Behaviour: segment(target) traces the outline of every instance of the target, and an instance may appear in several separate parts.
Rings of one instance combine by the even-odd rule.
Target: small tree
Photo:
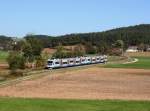
[[[61,45],[60,44],[57,48],[57,51],[51,56],[54,58],[65,58],[66,56],[66,52],[64,51],[64,47]]]
[[[124,45],[124,42],[121,40],[117,40],[114,45],[115,48],[119,48],[123,49]]]
[[[32,37],[27,38],[26,41],[30,46],[32,51],[32,55],[35,57],[37,57],[41,55],[42,49],[42,45],[41,41],[40,41],[34,37],[30,36]]]
[[[25,39],[24,43],[22,47],[23,56],[25,57],[27,63],[29,64],[27,65],[31,67],[31,64],[33,67],[34,63],[34,60],[35,62],[37,58],[38,60],[40,56],[41,58],[42,46],[41,42],[37,39],[31,36],[32,37],[26,38],[26,41]]]
[[[25,60],[23,56],[23,55],[18,52],[14,51],[15,52],[10,52],[10,53],[7,60],[9,65],[9,67],[11,70],[11,74],[15,76],[23,76],[22,68],[23,69],[25,69]]]
[[[23,50],[22,48],[23,54],[23,55],[25,58],[27,62],[33,62],[34,60],[34,56],[32,50],[31,44],[29,44],[29,43],[25,41],[23,45]]]
[[[15,69],[13,70],[18,69],[24,69],[25,67],[25,60],[23,56],[21,56],[23,55],[17,52],[10,52],[10,53],[7,60],[8,60],[9,68],[11,69]]]
[[[45,62],[44,58],[41,57],[43,56],[40,56],[36,58],[36,60],[35,64],[37,68],[43,68],[45,66]]]
[[[124,48],[124,44],[123,40],[117,40],[114,45],[114,48],[116,48],[121,51],[121,54],[123,54]],[[119,53],[119,52],[118,51],[118,53]]]

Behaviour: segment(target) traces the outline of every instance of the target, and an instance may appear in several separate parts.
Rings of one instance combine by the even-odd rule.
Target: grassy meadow
[[[129,101],[111,100],[66,100],[44,99],[34,99],[8,98],[0,98],[0,111],[149,111],[150,109],[150,102],[148,101]]]
[[[131,68],[144,69],[150,69],[150,57],[134,57],[138,59],[138,62],[127,64],[118,64],[120,63],[116,64],[118,63],[112,64],[108,64],[104,65],[104,67],[109,68]]]
[[[8,52],[4,51],[0,51],[0,63],[5,63],[8,56]]]

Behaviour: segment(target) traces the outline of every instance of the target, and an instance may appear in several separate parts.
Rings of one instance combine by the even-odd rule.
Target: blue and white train
[[[59,68],[70,67],[84,65],[95,64],[102,63],[106,63],[107,61],[107,56],[105,55],[101,56],[94,56],[90,57],[90,56],[81,57],[71,58],[57,59],[48,59],[46,67],[48,69],[54,69]]]

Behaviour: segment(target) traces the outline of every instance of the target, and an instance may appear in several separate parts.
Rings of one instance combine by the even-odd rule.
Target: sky
[[[22,37],[28,34],[39,34],[50,35],[54,36],[75,33],[96,32],[103,31],[114,28],[140,24],[150,24],[150,0],[0,0],[0,35],[12,36],[17,37]]]

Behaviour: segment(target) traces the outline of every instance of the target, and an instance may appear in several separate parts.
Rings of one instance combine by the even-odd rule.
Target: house
[[[147,51],[150,52],[150,46],[148,49],[147,47]]]
[[[136,46],[129,46],[127,50],[125,51],[128,52],[138,52],[138,47]]]

